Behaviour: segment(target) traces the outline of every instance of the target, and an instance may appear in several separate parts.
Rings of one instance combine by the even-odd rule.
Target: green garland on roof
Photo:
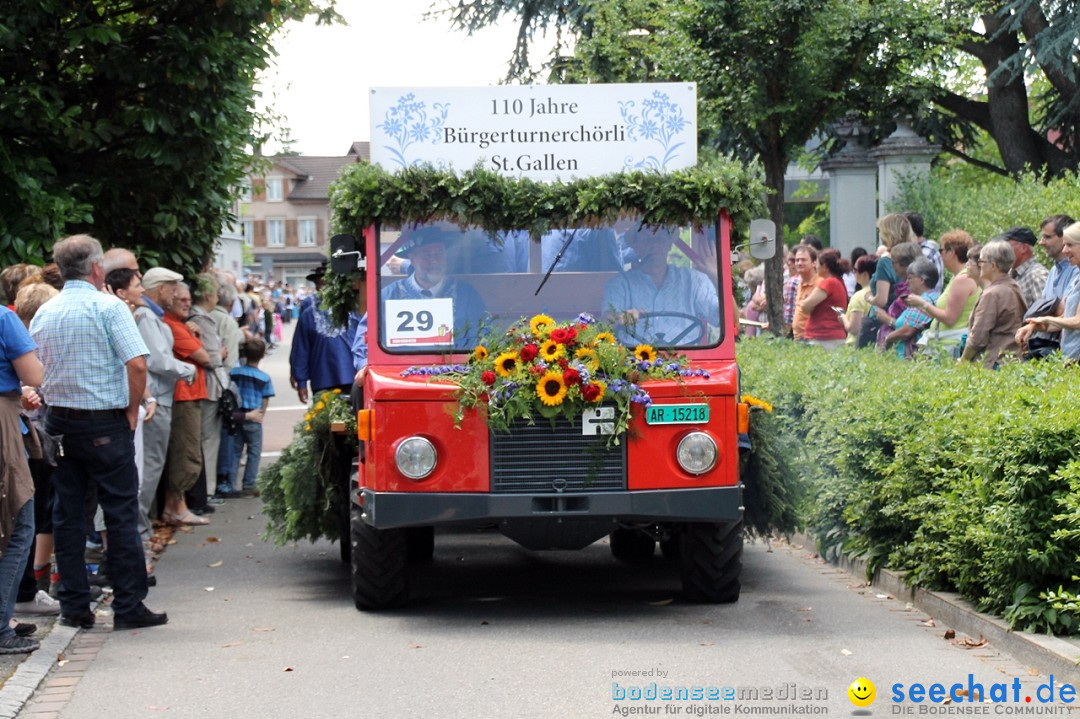
[[[645,226],[686,225],[712,222],[725,209],[738,229],[746,226],[751,218],[763,214],[766,189],[758,174],[734,160],[716,159],[685,170],[666,173],[634,171],[567,181],[543,182],[506,176],[477,166],[460,174],[427,166],[410,167],[393,174],[377,164],[361,163],[347,167],[329,190],[333,229],[360,236],[364,228],[375,223],[397,227],[435,221],[448,221],[463,227],[474,226],[493,234],[500,231],[528,230],[535,239],[556,228],[604,226],[625,215],[640,216]],[[322,306],[330,310],[334,321],[343,325],[355,300],[348,279],[328,273],[322,296]]]

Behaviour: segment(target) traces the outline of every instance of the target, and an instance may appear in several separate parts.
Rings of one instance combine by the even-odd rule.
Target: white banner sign
[[[486,168],[509,175],[527,177],[541,181],[591,176],[633,169],[668,171],[692,167],[697,163],[696,85],[691,83],[502,86],[470,88],[376,88],[371,90],[371,161],[392,171],[422,163],[462,171],[481,163]]]

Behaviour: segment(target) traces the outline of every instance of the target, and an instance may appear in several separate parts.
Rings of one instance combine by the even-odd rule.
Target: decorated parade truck
[[[731,267],[734,222],[760,258],[772,254],[767,230],[748,236],[748,218],[761,202],[761,185],[736,162],[697,164],[695,155],[668,138],[667,155],[691,154],[693,160],[680,166],[618,166],[618,172],[592,171],[569,135],[595,126],[615,142],[620,134],[642,140],[642,123],[657,121],[673,128],[686,108],[667,106],[632,117],[625,111],[629,99],[613,100],[615,128],[573,117],[551,150],[515,146],[511,130],[489,129],[487,153],[502,158],[497,162],[410,162],[401,143],[382,140],[394,153],[348,169],[331,192],[336,227],[347,235],[333,239],[330,298],[335,288],[360,287],[359,306],[366,309],[367,367],[361,385],[357,432],[361,445],[356,475],[351,478],[349,520],[352,590],[356,606],[364,611],[391,608],[406,602],[410,575],[432,557],[438,528],[491,528],[529,549],[581,549],[609,536],[612,554],[621,561],[640,562],[659,549],[680,566],[683,594],[693,602],[735,602],[739,596],[744,514],[738,455],[746,439],[749,409],[740,399]],[[391,90],[401,100],[384,114],[390,130],[447,108],[419,96]],[[575,157],[575,173],[536,180],[518,166],[519,157]],[[543,108],[577,109],[590,101],[602,105],[602,91],[552,96],[554,88],[505,88],[543,96]],[[470,99],[468,105],[512,113],[519,99],[523,115],[539,97]],[[617,97],[637,97],[663,104],[656,86],[615,86]],[[455,140],[473,135],[465,119],[454,119],[455,95],[436,130],[453,122]],[[558,124],[543,116],[540,126],[558,135]],[[624,153],[627,148],[601,146],[601,154]]]

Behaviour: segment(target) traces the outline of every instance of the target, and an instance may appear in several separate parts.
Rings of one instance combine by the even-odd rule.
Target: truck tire
[[[618,560],[632,564],[640,564],[648,561],[654,556],[656,542],[652,537],[637,529],[619,528],[610,534],[610,544],[612,555]]]
[[[407,534],[407,544],[408,562],[413,563],[424,563],[432,560],[434,552],[434,527],[414,527],[406,530]]]
[[[406,529],[375,529],[362,520],[362,511],[358,506],[351,509],[351,568],[352,592],[355,605],[359,610],[384,610],[401,606],[408,598],[407,566],[408,546]]]
[[[701,603],[730,603],[738,601],[740,593],[741,557],[743,549],[743,523],[741,519],[735,522],[723,523],[687,523],[681,533],[680,560],[683,594],[689,601]]]
[[[340,558],[343,563],[350,564],[352,553],[351,522],[351,509],[350,511],[351,500],[348,499],[337,508],[338,519],[339,525],[339,548]]]

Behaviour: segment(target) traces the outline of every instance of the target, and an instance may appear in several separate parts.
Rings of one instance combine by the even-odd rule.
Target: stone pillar
[[[877,215],[877,162],[869,156],[866,146],[867,128],[854,118],[846,118],[833,126],[834,132],[845,140],[845,145],[837,155],[822,163],[821,167],[829,177],[830,245],[840,251],[844,257],[849,257],[852,249],[860,245],[873,254],[877,245],[875,224]]]
[[[907,118],[899,118],[896,130],[876,147],[869,151],[869,156],[878,163],[878,214],[882,215],[889,211],[888,207],[899,193],[901,179],[916,176],[925,176],[929,174],[932,159],[940,153],[941,149],[940,145],[933,145],[912,130]],[[906,210],[924,211],[923,208],[893,208],[901,211]]]

